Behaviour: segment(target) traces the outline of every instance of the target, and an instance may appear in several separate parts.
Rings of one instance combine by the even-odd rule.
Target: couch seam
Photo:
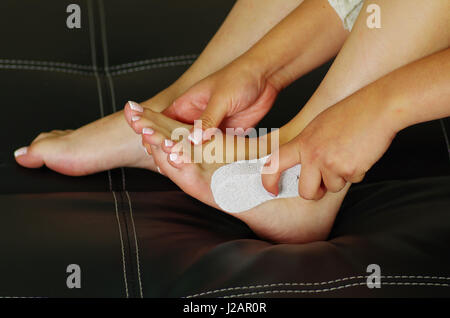
[[[127,190],[125,192],[127,196],[129,205],[130,213],[132,224],[133,231],[136,249],[137,268],[138,272],[138,279],[140,291],[141,298],[143,298],[144,297],[143,292],[141,276],[140,263],[139,250],[137,237],[132,208],[131,199],[129,194]]]
[[[112,77],[109,70],[109,60],[107,40],[106,29],[106,23],[104,5],[103,1],[99,0],[98,2],[100,22],[101,26],[101,36],[103,53],[104,61],[104,68],[105,74],[108,80],[111,97],[113,112],[117,111],[115,95],[114,84]],[[129,217],[131,220],[132,229],[135,243],[136,266],[137,272],[140,296],[143,298],[143,294],[141,276],[139,256],[137,237],[135,228],[133,215],[132,210],[131,198],[126,190],[126,181],[125,172],[124,168],[121,168],[122,180],[122,192],[127,196],[129,209]],[[130,247],[130,265],[134,267],[131,261],[132,256],[133,258],[133,249]],[[128,225],[127,227],[127,239],[129,243],[131,239],[128,230]],[[127,224],[127,215],[124,209],[124,220]]]
[[[447,151],[449,158],[449,162],[450,160],[450,144],[449,139],[445,125],[444,119],[440,118],[442,119],[439,119],[441,127],[444,136],[445,144],[446,142]]]
[[[39,71],[58,72],[71,74],[76,75],[95,76],[96,72],[95,70],[81,70],[59,67],[37,66],[32,65],[10,64],[0,64],[0,69],[24,70]],[[125,74],[147,70],[166,67],[170,67],[184,65],[189,65],[193,64],[195,60],[188,60],[169,62],[162,63],[150,65],[146,65],[132,68],[127,68],[114,71],[109,71],[110,76],[114,77]]]
[[[281,283],[262,284],[243,286],[232,287],[212,290],[199,293],[187,296],[184,298],[192,298],[202,296],[210,295],[216,293],[233,291],[240,290],[256,289],[276,287],[286,286],[317,286],[330,284],[342,282],[350,280],[359,279],[365,279],[370,276],[359,275],[357,276],[350,276],[328,281],[316,282],[303,282]],[[381,275],[380,278],[383,279],[420,279],[443,280],[449,280],[450,282],[450,277],[441,276],[419,275]]]
[[[66,62],[50,61],[31,60],[15,59],[4,59],[0,58],[0,64],[8,65],[27,66],[34,66],[53,67],[69,69],[74,69],[87,70],[92,71],[95,67],[92,65],[82,64],[78,64]],[[170,62],[182,60],[195,60],[198,56],[198,54],[184,54],[186,55],[172,56],[166,56],[149,59],[141,60],[130,62],[114,65],[109,66],[109,70],[116,70],[120,69],[133,68],[144,65],[149,64],[154,64],[158,65],[164,62]]]
[[[242,297],[260,295],[276,294],[297,293],[318,293],[329,292],[343,289],[347,288],[367,285],[367,282],[358,282],[360,283],[355,283],[343,285],[339,285],[334,287],[319,289],[292,289],[263,291],[247,293],[237,294],[233,294],[225,296],[218,298],[227,298]],[[423,286],[446,287],[450,287],[450,285],[446,283],[419,282],[380,282],[381,286]]]
[[[101,89],[100,81],[100,77],[98,73],[96,48],[95,39],[95,34],[94,32],[95,24],[92,1],[88,1],[88,5],[89,29],[89,33],[91,49],[91,55],[94,73],[96,79],[96,83],[97,91],[99,95],[100,109],[100,113],[101,117],[104,117],[104,112],[103,97]],[[107,173],[109,184],[109,189],[113,196],[114,201],[115,213],[118,225],[122,256],[122,266],[125,288],[126,297],[129,297],[128,285],[126,272],[126,268],[124,248],[122,233],[118,212],[118,204],[116,196],[112,186],[112,179],[111,172],[109,169]]]
[[[118,204],[116,196],[115,191],[111,191],[113,195],[115,204],[115,213],[119,229],[119,234],[121,245],[122,259],[122,263],[124,278],[125,285],[126,297],[129,298],[128,283],[127,281],[126,268],[125,256],[123,239],[122,235],[122,231],[119,218],[118,208]]]

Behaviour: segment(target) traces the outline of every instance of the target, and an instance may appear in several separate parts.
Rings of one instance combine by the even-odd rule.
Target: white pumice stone
[[[225,211],[231,213],[237,213],[246,211],[266,201],[279,198],[286,198],[298,196],[298,183],[301,167],[300,163],[284,171],[281,176],[279,183],[279,195],[276,197],[271,196],[263,187],[261,179],[261,171],[269,155],[258,159],[237,161],[223,166],[218,169],[213,173],[211,181],[211,188],[215,202]]]

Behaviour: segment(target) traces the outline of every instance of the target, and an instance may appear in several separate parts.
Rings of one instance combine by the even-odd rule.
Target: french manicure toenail
[[[170,147],[173,146],[173,141],[169,139],[165,139],[165,140],[164,142],[166,147]]]
[[[131,119],[133,122],[137,121],[142,117],[138,116],[132,116]]]
[[[150,128],[143,128],[142,130],[142,134],[147,135],[152,135],[154,132],[154,130]]]
[[[169,156],[170,160],[172,161],[176,161],[178,159],[178,155],[174,153],[171,153]]]
[[[136,102],[131,101],[127,102],[129,103],[131,109],[138,112],[142,112],[144,111],[143,107],[136,103]]]
[[[16,157],[21,156],[26,154],[27,152],[28,147],[22,147],[18,149],[14,152],[14,156]]]

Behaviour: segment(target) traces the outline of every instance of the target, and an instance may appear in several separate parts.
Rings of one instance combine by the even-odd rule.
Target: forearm
[[[340,19],[327,0],[306,0],[277,25],[247,52],[239,60],[259,72],[277,88],[281,89],[300,77],[336,55],[349,33],[343,27]]]
[[[373,88],[384,96],[385,100],[384,106],[391,129],[395,133],[409,126],[422,122],[445,117],[450,116],[450,49],[446,49],[400,68],[387,75],[374,83]]]

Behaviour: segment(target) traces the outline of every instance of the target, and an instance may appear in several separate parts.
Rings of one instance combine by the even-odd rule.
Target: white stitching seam
[[[59,72],[82,75],[92,75],[96,70],[96,66],[73,64],[69,63],[41,61],[22,60],[0,59],[0,69],[17,69],[42,71]],[[150,69],[183,65],[189,65],[194,62],[197,55],[185,55],[177,57],[163,57],[152,59],[155,61],[161,61],[158,63],[150,63],[151,60],[146,60],[127,63],[109,67],[110,73],[112,75],[116,75],[139,71]]]
[[[90,65],[78,64],[64,62],[48,61],[27,60],[15,59],[0,59],[0,64],[13,65],[29,65],[46,66],[64,68],[72,68],[86,70],[93,70],[94,66]],[[159,64],[162,62],[166,62],[184,60],[194,60],[199,56],[196,54],[188,54],[186,55],[160,57],[149,59],[137,61],[130,62],[116,65],[109,66],[109,70],[117,70],[121,69],[134,67],[149,64]]]
[[[125,191],[126,194],[128,199],[129,205],[130,214],[132,223],[134,238],[135,240],[136,252],[137,266],[139,283],[141,298],[144,298],[143,293],[141,277],[140,265],[139,250],[138,244],[136,231],[133,214],[132,208],[130,195],[129,195],[128,191]]]
[[[95,75],[93,71],[89,71],[75,70],[60,68],[53,67],[39,66],[18,65],[6,64],[0,64],[0,69],[12,69],[27,70],[40,71],[59,72],[78,75],[84,75],[91,76]]]
[[[24,65],[22,64],[29,65],[48,66],[55,67],[72,68],[79,69],[92,70],[94,67],[91,65],[87,65],[68,63],[64,62],[44,61],[29,60],[11,59],[0,59],[0,64],[13,64]]]
[[[290,290],[276,290],[255,292],[238,294],[234,294],[221,297],[219,298],[227,298],[242,297],[258,295],[271,294],[279,294],[296,293],[294,294],[303,293],[318,293],[329,292],[346,288],[367,285],[367,282],[358,282],[360,283],[355,283],[337,286],[335,287],[320,289],[306,289],[294,290],[296,289]],[[450,285],[446,283],[441,283],[419,282],[382,282],[381,285],[394,286],[425,286],[446,287],[450,287]]]
[[[29,70],[40,71],[59,72],[77,75],[84,75],[91,76],[95,75],[95,71],[93,67],[91,70],[80,70],[63,68],[43,66],[39,66],[16,64],[0,64],[0,69],[6,69]],[[108,73],[112,76],[115,76],[129,73],[152,69],[177,66],[184,65],[191,65],[196,60],[184,60],[182,61],[178,61],[161,63],[136,67],[127,69],[123,69],[115,71],[111,71]]]
[[[124,277],[126,293],[126,297],[129,298],[128,286],[126,274],[126,270],[125,257],[123,241],[121,227],[118,213],[117,202],[116,196],[114,191],[112,191],[113,197],[114,197],[115,205],[116,218],[118,223],[120,240],[121,244],[122,260]]]
[[[106,31],[106,27],[104,9],[103,1],[101,0],[99,2],[101,30],[102,44],[103,51],[104,55],[104,68],[107,79],[108,78],[113,108],[113,112],[116,112],[114,85],[109,68],[108,48],[107,44]],[[125,172],[123,168],[121,168],[122,179],[123,185],[123,191],[126,193],[129,205],[130,216],[132,223],[136,249],[136,256],[139,286],[141,299],[143,298],[143,294],[141,277],[140,270],[139,253],[136,233],[133,216],[131,203],[131,199],[125,187]]]
[[[183,61],[179,61],[162,63],[156,64],[137,67],[115,71],[111,72],[111,75],[120,75],[128,73],[146,70],[158,68],[169,67],[184,65],[191,65],[196,60],[187,60]]]
[[[97,62],[96,57],[96,51],[94,29],[94,18],[93,13],[92,2],[88,0],[88,9],[89,27],[89,31],[91,50],[91,55],[93,66],[94,73],[96,80],[96,85],[99,96],[100,107],[101,117],[104,117],[103,100],[98,72]],[[110,191],[112,192],[114,200],[116,218],[118,223],[120,240],[121,246],[123,271],[126,297],[129,298],[128,285],[126,275],[126,269],[124,249],[123,241],[120,223],[118,212],[118,206],[117,199],[112,187],[112,181],[111,172],[112,171],[108,170],[108,175]]]
[[[194,60],[196,59],[198,55],[196,54],[190,54],[188,55],[173,56],[165,57],[159,57],[157,58],[144,60],[121,64],[120,65],[110,66],[110,70],[115,70],[125,68],[129,68],[143,65],[148,64],[158,64],[162,62],[167,62],[183,60]]]
[[[257,289],[274,287],[289,286],[317,286],[331,284],[350,280],[359,279],[364,279],[369,276],[358,275],[360,276],[353,276],[327,281],[318,282],[298,283],[297,282],[291,283],[280,283],[264,284],[234,287],[218,289],[187,296],[184,298],[190,298],[208,295],[214,294],[215,293],[231,291],[253,289]],[[423,279],[446,280],[450,280],[450,277],[437,276],[415,275],[385,275],[380,278],[391,279]]]

